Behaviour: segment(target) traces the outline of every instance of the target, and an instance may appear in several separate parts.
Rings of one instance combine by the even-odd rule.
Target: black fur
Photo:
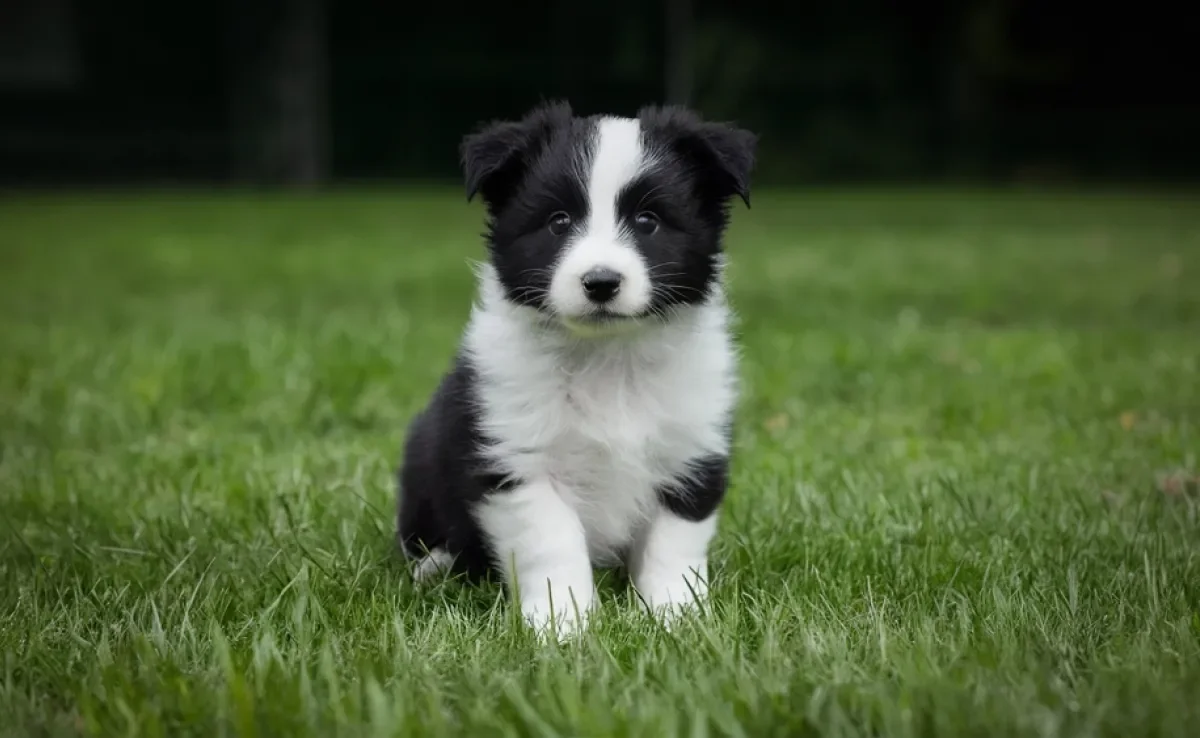
[[[706,519],[718,508],[724,498],[728,483],[729,459],[724,456],[710,456],[693,462],[693,475],[685,479],[677,480],[675,484],[659,490],[658,495],[663,504],[672,512],[684,519],[694,521]]]

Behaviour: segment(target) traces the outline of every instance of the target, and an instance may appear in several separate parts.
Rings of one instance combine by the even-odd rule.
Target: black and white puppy
[[[538,106],[521,121],[493,123],[466,137],[461,147],[468,201],[478,193],[487,207],[489,261],[479,269],[479,295],[453,366],[409,429],[400,476],[398,537],[419,581],[449,568],[475,575],[498,570],[531,626],[554,625],[560,637],[577,628],[595,601],[592,566],[625,565],[641,598],[652,610],[670,618],[707,595],[707,552],[727,483],[736,382],[736,354],[729,330],[730,313],[722,287],[723,239],[732,197],[748,198],[756,135],[676,107],[645,108],[635,117],[576,117],[565,103]]]

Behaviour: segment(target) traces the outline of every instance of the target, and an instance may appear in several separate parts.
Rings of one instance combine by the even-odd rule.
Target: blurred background
[[[463,2],[289,0],[153,2],[149,0],[1,0],[0,10],[0,184],[8,186],[152,182],[209,182],[309,186],[335,181],[393,180],[456,181],[458,139],[481,120],[519,115],[542,97],[567,97],[581,113],[632,113],[645,102],[687,102],[713,118],[735,119],[762,134],[760,184],[861,181],[1187,180],[1200,172],[1195,136],[1200,129],[1195,43],[1186,23],[1164,5],[1045,0],[944,0],[935,2],[714,0]]]
[[[308,187],[338,181],[458,181],[457,142],[482,119],[518,116],[541,98],[567,97],[579,112],[631,113],[648,102],[687,102],[711,117],[736,120],[762,134],[758,183],[1166,181],[1194,178],[1200,170],[1194,138],[1200,129],[1193,34],[1180,15],[1152,2],[1112,4],[1059,0],[989,0],[800,2],[689,0],[499,3],[283,0],[164,3],[138,0],[0,0],[0,186],[148,183],[236,183]]]

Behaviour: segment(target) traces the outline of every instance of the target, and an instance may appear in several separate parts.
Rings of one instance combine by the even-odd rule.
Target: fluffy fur
[[[479,295],[453,366],[409,429],[400,474],[398,538],[420,580],[451,569],[475,575],[499,571],[531,626],[568,634],[581,624],[594,603],[593,566],[625,565],[644,603],[668,618],[703,599],[707,591],[707,553],[727,485],[731,420],[736,398],[736,355],[729,333],[730,314],[722,287],[722,241],[732,197],[748,200],[755,136],[731,125],[709,122],[682,108],[646,108],[636,118],[576,117],[565,103],[538,107],[520,121],[492,123],[464,139],[462,152],[468,199],[480,194],[488,210],[488,263],[479,270]]]

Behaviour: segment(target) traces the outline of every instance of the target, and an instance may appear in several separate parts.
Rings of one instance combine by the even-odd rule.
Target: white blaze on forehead
[[[583,316],[595,309],[583,292],[581,277],[591,269],[606,268],[618,272],[622,278],[621,287],[615,299],[606,307],[617,314],[634,315],[644,312],[651,300],[651,284],[646,264],[636,247],[633,235],[620,220],[617,205],[622,190],[647,170],[652,163],[652,158],[643,145],[640,123],[637,119],[606,117],[597,121],[591,142],[590,170],[586,178],[588,213],[583,226],[568,244],[556,266],[550,289],[550,302],[559,313],[567,318]]]
[[[621,191],[645,169],[645,151],[642,145],[640,123],[636,119],[616,118],[603,118],[598,122],[591,171],[586,185],[590,210],[587,224],[587,235],[617,238],[619,223],[617,209],[617,200]]]

